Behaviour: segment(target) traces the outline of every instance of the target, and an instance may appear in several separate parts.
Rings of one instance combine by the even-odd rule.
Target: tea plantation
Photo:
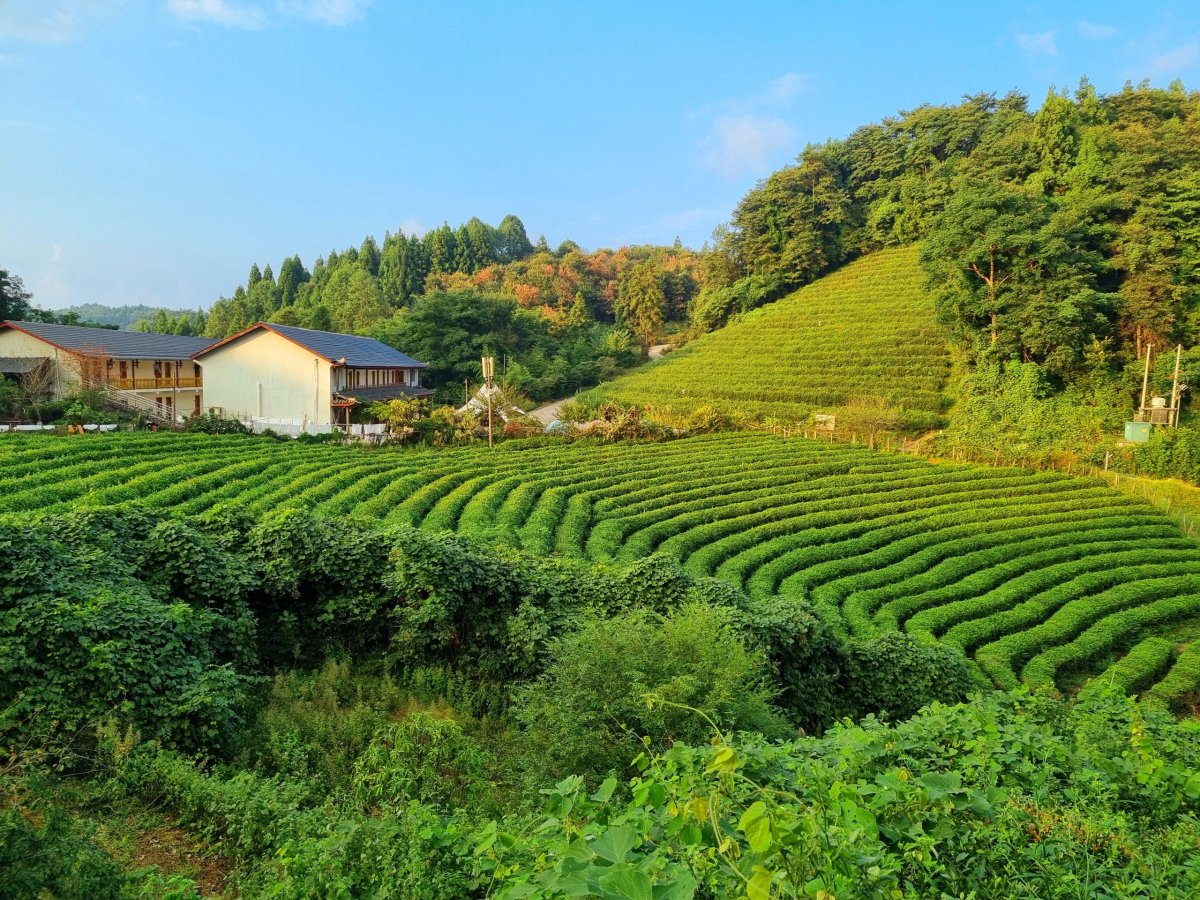
[[[1055,474],[930,463],[907,456],[753,433],[702,436],[663,444],[542,444],[536,441],[436,452],[351,450],[231,437],[169,435],[11,440],[0,443],[0,514],[56,513],[84,507],[137,504],[193,515],[220,506],[256,517],[277,509],[304,508],[320,516],[348,515],[463,534],[537,554],[623,565],[656,553],[671,556],[695,577],[713,576],[757,596],[795,596],[810,602],[843,637],[866,637],[898,630],[963,649],[979,683],[1013,687],[1021,682],[1070,692],[1093,675],[1174,704],[1200,686],[1200,671],[1187,647],[1200,633],[1200,549],[1156,509],[1093,481]]]
[[[945,336],[935,321],[933,299],[924,288],[925,276],[919,264],[916,246],[871,253],[777,302],[746,314],[741,321],[709,334],[656,362],[584,394],[581,399],[687,412],[708,404],[728,413],[757,419],[802,422],[814,411],[830,410],[857,400],[880,399],[903,415],[910,428],[930,427],[948,406],[943,391],[950,363]]]

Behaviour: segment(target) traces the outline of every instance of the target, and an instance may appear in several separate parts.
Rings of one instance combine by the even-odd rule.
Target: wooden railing
[[[203,386],[203,377],[183,377],[173,378],[164,376],[156,378],[121,378],[117,377],[107,379],[106,384],[113,389],[122,390],[149,390],[154,389],[169,390],[173,388],[199,388]]]

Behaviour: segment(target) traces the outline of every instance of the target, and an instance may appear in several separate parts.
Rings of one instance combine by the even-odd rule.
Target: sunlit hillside
[[[705,336],[654,364],[588,392],[585,397],[686,412],[708,403],[729,412],[758,419],[803,420],[813,411],[829,411],[853,401],[883,399],[889,406],[904,411],[906,423],[915,428],[934,423],[944,408],[943,386],[950,366],[945,339],[935,321],[932,298],[923,290],[924,281],[915,246],[873,253],[825,277],[778,302],[747,314],[743,320]]]

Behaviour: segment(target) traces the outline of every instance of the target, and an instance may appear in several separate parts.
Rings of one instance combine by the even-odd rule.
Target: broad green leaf
[[[591,849],[598,857],[613,863],[619,863],[623,861],[630,850],[641,843],[638,833],[631,826],[615,826],[606,831],[590,844]]]
[[[595,793],[589,798],[595,802],[604,803],[611,798],[617,786],[617,779],[613,777],[609,777],[601,785]]]
[[[670,883],[663,885],[655,885],[653,889],[653,900],[693,900],[697,884],[690,872],[683,870],[674,875]]]
[[[765,803],[756,800],[741,816],[738,826],[739,830],[745,834],[750,847],[754,852],[763,853],[771,844],[771,831],[770,820]]]
[[[653,887],[649,876],[626,863],[620,863],[611,867],[598,881],[604,900],[653,900]]]
[[[919,780],[931,801],[936,801],[944,799],[961,790],[961,774],[956,772],[942,773],[927,773],[921,776]]]
[[[731,747],[726,746],[718,749],[712,760],[711,760],[706,769],[707,773],[730,773],[736,770],[741,764],[740,759],[737,754]]]
[[[517,900],[528,896],[537,892],[538,889],[534,886],[529,884],[518,884],[507,887],[498,894],[498,900]]]
[[[769,900],[770,896],[773,873],[761,866],[754,866],[752,876],[746,886],[746,896],[751,900]]]

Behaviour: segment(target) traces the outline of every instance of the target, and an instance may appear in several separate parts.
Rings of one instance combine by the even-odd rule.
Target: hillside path
[[[562,405],[572,398],[568,397],[551,402],[533,410],[527,414],[545,426],[558,418]],[[659,344],[649,347],[648,356],[651,361],[660,359],[671,344]]]

